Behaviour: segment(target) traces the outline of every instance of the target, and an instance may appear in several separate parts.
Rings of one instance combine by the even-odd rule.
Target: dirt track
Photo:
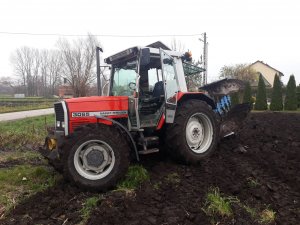
[[[151,180],[143,185],[134,195],[126,195],[119,192],[105,193],[104,198],[94,210],[88,224],[204,224],[210,224],[211,218],[206,215],[202,209],[205,199],[205,195],[210,187],[219,187],[222,193],[229,196],[236,196],[241,203],[233,203],[234,216],[230,218],[215,218],[221,224],[259,224],[257,219],[250,216],[241,205],[246,205],[255,209],[259,212],[268,207],[276,212],[276,224],[299,224],[300,214],[300,114],[276,113],[253,113],[247,120],[244,127],[238,136],[233,139],[224,140],[214,155],[197,166],[184,166],[163,157],[154,156],[143,158],[143,164],[150,173]],[[31,197],[11,211],[2,224],[63,224],[75,224],[80,222],[80,211],[84,199],[94,194],[81,192],[77,188],[71,187],[67,184],[61,183],[55,187]],[[248,181],[256,181],[255,186]]]

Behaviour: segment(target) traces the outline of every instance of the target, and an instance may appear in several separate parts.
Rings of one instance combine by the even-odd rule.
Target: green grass
[[[246,205],[241,205],[246,211],[249,215],[250,213],[250,216],[254,219],[256,219],[257,215],[257,212],[255,208],[251,208],[250,206]]]
[[[3,163],[16,160],[20,161],[24,163],[29,162],[33,160],[44,160],[44,159],[38,151],[26,150],[27,151],[15,150],[17,151],[12,151],[2,152],[0,155],[0,163]]]
[[[53,186],[59,178],[57,174],[47,168],[48,167],[40,166],[21,165],[11,168],[4,168],[0,169],[0,210],[2,207],[2,214],[0,211],[0,217],[12,207],[19,203],[22,200],[37,192],[44,190],[49,187]]]
[[[251,113],[259,113],[270,112],[285,113],[300,113],[300,108],[296,109],[298,110],[292,111],[288,110],[278,111],[264,110],[260,111],[262,110],[251,110]]]
[[[130,166],[124,180],[120,182],[117,186],[117,190],[132,190],[136,189],[145,181],[149,180],[150,177],[149,176],[148,172],[145,168],[140,165],[132,165],[134,166]]]
[[[252,177],[248,177],[247,180],[247,185],[250,187],[254,188],[258,186],[260,186],[260,184],[258,180]]]
[[[33,117],[14,121],[4,122],[0,122],[0,150],[14,149],[12,150],[22,149],[42,144],[47,134],[46,126],[54,126],[55,115],[48,115],[46,116]]]
[[[168,174],[166,178],[166,181],[169,183],[176,184],[180,183],[180,177],[178,173],[174,172],[169,174]]]
[[[247,205],[243,204],[240,202],[239,201],[239,206],[245,209],[248,214],[256,221],[262,224],[269,224],[275,222],[276,212],[269,208],[269,206],[268,206],[260,212],[260,210],[258,209],[253,208]]]
[[[81,220],[81,224],[86,224],[86,222],[89,218],[92,211],[97,205],[98,203],[102,198],[102,196],[92,196],[94,197],[87,198],[84,203],[83,206],[83,207],[80,212],[81,212],[81,216],[83,220],[82,222]]]
[[[54,102],[60,100],[56,98],[51,98],[35,97],[28,97],[22,98],[6,97],[0,97],[0,102]]]
[[[0,113],[18,112],[21,111],[33,110],[49,108],[53,108],[53,102],[42,102],[44,103],[34,104],[30,104],[14,106],[0,106]]]
[[[232,196],[227,197],[221,194],[219,189],[217,188],[211,188],[207,194],[206,196],[206,200],[203,208],[202,209],[206,214],[215,218],[216,216],[229,217],[233,215],[233,210],[232,212],[231,204],[235,202],[239,202],[239,201],[236,197],[232,197]]]
[[[58,99],[52,98],[32,97],[20,98],[4,97],[0,97],[0,113],[4,113],[22,111],[40,109],[48,108],[52,108],[54,103],[60,100]]]
[[[267,207],[267,208],[262,211],[260,215],[260,222],[265,224],[269,224],[274,222],[275,220],[276,215],[275,211],[274,211],[271,209]]]

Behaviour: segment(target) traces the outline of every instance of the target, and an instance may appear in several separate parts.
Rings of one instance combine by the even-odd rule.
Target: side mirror
[[[148,48],[143,48],[141,51],[140,65],[143,66],[148,65],[150,62],[150,49]]]

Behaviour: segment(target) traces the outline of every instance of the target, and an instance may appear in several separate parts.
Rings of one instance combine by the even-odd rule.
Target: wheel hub
[[[104,157],[102,152],[94,149],[93,149],[86,155],[86,159],[87,165],[93,167],[97,168],[98,167],[103,163]]]
[[[209,147],[212,141],[213,130],[211,122],[207,116],[201,113],[195,113],[195,114],[191,116],[187,123],[186,128],[186,140],[189,147],[193,152],[198,153],[202,153],[206,151]]]
[[[93,145],[95,146],[90,146],[84,151],[83,151],[81,155],[82,159],[82,165],[85,170],[89,170],[97,173],[102,172],[105,167],[111,162],[111,158],[107,151],[104,147],[97,145]]]
[[[186,129],[186,135],[188,144],[193,148],[197,148],[201,143],[203,139],[203,127],[199,120],[195,118],[191,118],[188,123]]]

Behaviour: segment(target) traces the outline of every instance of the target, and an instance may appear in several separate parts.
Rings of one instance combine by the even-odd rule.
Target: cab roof
[[[104,59],[105,62],[109,64],[113,64],[116,61],[122,60],[123,58],[136,56],[141,49],[147,48],[150,50],[150,54],[157,55],[159,55],[159,50],[160,48],[164,50],[165,52],[171,56],[179,57],[183,55],[185,53],[174,51],[172,51],[168,46],[164,44],[160,41],[158,41],[143,47],[139,46],[135,46],[127,49],[123,51],[117,53],[111,56]]]

